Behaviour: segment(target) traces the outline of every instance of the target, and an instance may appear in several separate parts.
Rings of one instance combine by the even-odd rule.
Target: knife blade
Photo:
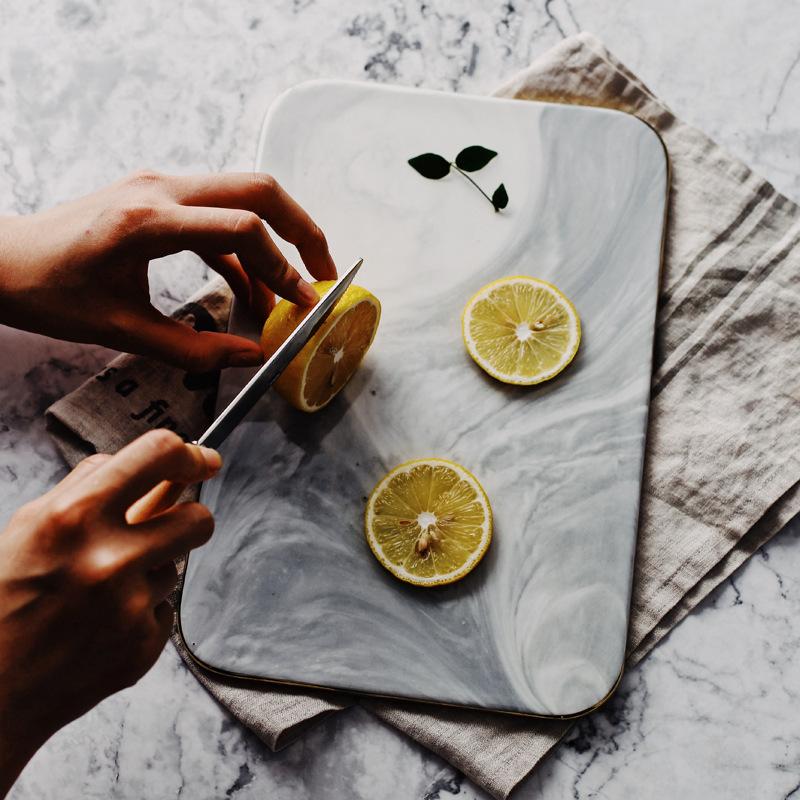
[[[298,326],[269,359],[256,373],[195,443],[217,449],[280,375],[327,318],[354,278],[363,263],[362,258],[349,267],[321,299],[311,309]]]

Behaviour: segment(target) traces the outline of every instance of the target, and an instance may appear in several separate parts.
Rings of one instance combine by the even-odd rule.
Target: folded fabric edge
[[[79,435],[55,413],[48,409],[45,414],[45,422],[46,428],[64,462],[71,468],[75,467],[80,461],[96,452],[95,448],[90,442]]]
[[[674,115],[652,91],[605,47],[601,41],[591,33],[585,31],[567,38],[544,53],[527,67],[523,68],[492,92],[492,96],[544,102],[563,103],[615,109],[631,113],[636,111],[636,104],[631,102],[627,94],[637,93],[640,99],[659,108],[659,120],[665,128],[674,120]],[[562,88],[546,90],[535,85],[536,78],[545,77],[550,70],[548,64],[569,64],[569,56],[588,51],[623,79],[625,87],[618,87],[614,102],[607,96],[591,97]]]
[[[674,586],[676,599],[662,608],[659,613],[647,615],[649,626],[640,632],[638,641],[629,633],[627,660],[661,627],[665,629],[655,637],[647,652],[666,634],[665,620],[673,620],[672,627],[683,619],[688,611],[681,616],[672,617],[675,608],[690,602],[689,611],[720,582],[731,573],[762,544],[780,531],[780,527],[774,529],[768,537],[764,538],[764,526],[771,527],[775,519],[782,519],[784,525],[800,512],[800,495],[797,490],[800,480],[800,462],[793,458],[776,470],[772,480],[759,488],[759,493],[766,496],[766,504],[756,523],[743,533],[727,531],[726,546],[704,555],[705,546],[700,546],[687,555],[682,564],[706,562],[706,568],[685,583],[677,583],[677,574],[665,576],[665,580],[645,594],[635,599],[639,606],[649,609],[657,605],[653,600],[670,585]],[[715,575],[722,565],[728,565],[729,572],[708,588],[699,597],[695,597],[695,591],[711,576]],[[749,543],[760,539],[760,543],[747,550]]]
[[[776,535],[793,523],[800,527],[800,481],[793,485],[745,535],[687,592],[661,617],[629,654],[628,663],[636,665],[653,650],[655,646],[667,636],[677,624],[713,593],[715,589],[731,576]]]
[[[412,702],[390,703],[362,698],[360,704],[381,720],[407,735],[421,745],[437,754],[497,800],[505,800],[528,776],[553,749],[573,725],[574,721],[554,719],[536,719],[486,712],[421,705]],[[473,753],[465,758],[465,750],[458,738],[458,726],[477,726],[486,727],[486,740],[524,738],[524,742],[507,741],[502,748],[484,747],[483,753]],[[491,769],[484,768],[486,760],[491,761]]]
[[[227,713],[232,714],[239,722],[252,731],[274,752],[284,748],[293,742],[306,730],[333,713],[350,707],[354,703],[349,697],[333,693],[306,694],[302,689],[294,689],[290,687],[270,686],[271,697],[279,703],[268,709],[264,707],[263,691],[265,684],[208,672],[192,659],[178,633],[174,632],[171,638],[172,644],[189,670],[203,687]],[[292,721],[285,725],[281,723],[282,716],[291,717]],[[261,711],[268,712],[269,724],[265,724]]]
[[[660,105],[663,105],[653,92],[633,73],[608,50],[600,39],[589,31],[582,31],[577,34],[565,38],[559,43],[546,51],[527,66],[518,71],[491,93],[496,96],[507,96],[514,93],[516,89],[527,81],[529,75],[536,72],[540,62],[564,60],[560,53],[564,50],[571,50],[576,51],[584,47],[592,52],[596,56],[611,65],[613,69],[622,75],[628,83],[634,86]]]

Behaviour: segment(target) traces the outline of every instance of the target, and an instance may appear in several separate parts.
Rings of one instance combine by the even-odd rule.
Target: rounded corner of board
[[[266,140],[266,134],[275,117],[298,100],[304,102],[305,97],[308,93],[336,85],[345,84],[349,82],[332,79],[319,78],[303,81],[286,88],[273,98],[267,107],[262,120],[259,135],[254,166],[255,172],[263,169],[263,160],[262,156]]]
[[[623,109],[609,109],[628,118],[634,126],[639,126],[641,132],[656,146],[664,161],[665,167],[669,167],[669,156],[665,141],[655,126],[644,118],[631,111]]]
[[[624,658],[617,675],[608,688],[598,695],[596,699],[584,708],[559,715],[562,719],[578,719],[588,715],[601,708],[613,697],[620,685],[624,674]]]

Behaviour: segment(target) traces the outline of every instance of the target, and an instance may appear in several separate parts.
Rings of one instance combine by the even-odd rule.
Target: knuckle
[[[252,237],[262,235],[264,229],[261,218],[253,212],[244,211],[235,215],[232,221],[234,236]]]
[[[190,503],[186,505],[185,513],[187,514],[190,529],[196,534],[201,536],[210,537],[214,530],[215,524],[214,518],[212,512],[204,505],[200,503]]]
[[[94,504],[90,497],[60,497],[55,499],[50,503],[48,516],[57,531],[73,532],[86,526],[93,514]]]
[[[312,223],[306,237],[308,244],[320,250],[327,250],[328,248],[327,238],[322,230],[316,223]]]
[[[91,587],[105,587],[114,584],[130,565],[129,560],[107,544],[100,544],[90,548],[76,564],[76,577],[83,585]]]
[[[272,269],[272,273],[276,282],[282,286],[293,282],[294,270],[289,263],[284,259],[282,258],[276,261]]]
[[[209,340],[207,332],[200,332],[189,338],[184,346],[181,362],[189,372],[202,373],[211,371],[219,367],[219,353]]]
[[[130,345],[131,337],[131,331],[135,331],[139,323],[135,316],[128,309],[122,308],[115,308],[108,311],[104,318],[104,325],[107,331],[107,335],[106,340],[109,346],[115,346],[119,349],[123,350]]]
[[[114,341],[123,341],[130,336],[131,326],[135,324],[134,320],[130,312],[125,308],[111,308],[105,316],[104,322]]]
[[[151,169],[141,169],[133,172],[127,176],[126,181],[130,186],[152,186],[161,183],[163,179],[163,175]]]
[[[156,452],[160,454],[175,454],[182,450],[185,446],[183,440],[175,433],[165,428],[158,428],[143,435],[142,439]]]
[[[143,203],[128,203],[123,205],[116,210],[114,226],[116,235],[129,235],[139,231],[153,220],[156,212],[153,204]]]
[[[12,515],[9,521],[10,527],[21,528],[26,528],[36,525],[42,514],[42,500],[34,500],[18,508]]]
[[[111,457],[109,454],[95,453],[83,459],[78,465],[79,467],[98,466],[108,461]]]
[[[147,592],[141,591],[134,591],[128,595],[123,604],[123,612],[132,627],[135,627],[140,624],[142,619],[151,612],[151,599]]]
[[[265,173],[256,173],[251,176],[252,186],[256,193],[265,194],[274,193],[279,187],[277,180],[272,175]]]

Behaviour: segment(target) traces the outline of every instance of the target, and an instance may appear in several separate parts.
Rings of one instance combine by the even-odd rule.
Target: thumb
[[[188,325],[162,315],[142,323],[132,335],[133,340],[130,344],[138,352],[192,372],[207,372],[228,367],[254,366],[263,363],[264,355],[259,345],[245,338],[229,334],[196,331]]]

